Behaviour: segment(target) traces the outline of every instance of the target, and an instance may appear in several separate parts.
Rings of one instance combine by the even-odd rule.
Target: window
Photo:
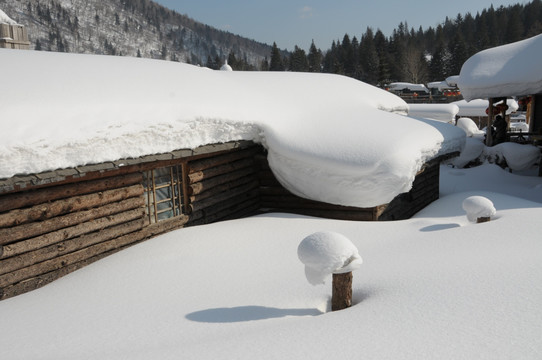
[[[182,186],[182,168],[179,164],[175,166],[159,168],[144,172],[144,183],[146,203],[146,213],[151,223],[156,223],[162,220],[185,214]]]

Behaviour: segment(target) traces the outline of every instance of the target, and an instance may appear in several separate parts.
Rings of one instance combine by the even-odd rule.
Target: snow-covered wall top
[[[423,84],[415,84],[404,82],[395,82],[389,84],[389,90],[394,91],[399,91],[403,90],[416,91],[424,92],[428,93],[429,91],[425,85]]]
[[[530,95],[542,92],[542,69],[540,62],[542,51],[542,34],[532,38],[479,52],[467,60],[462,67],[458,84],[463,96],[467,100],[482,98],[490,98],[510,96]]]
[[[269,162],[277,178],[293,193],[312,199],[337,204],[366,207],[387,203],[397,195],[410,189],[416,173],[424,162],[440,154],[458,150],[464,145],[465,135],[463,131],[447,124],[407,117],[408,105],[398,97],[388,92],[347,77],[325,74],[274,72],[224,72],[173,62],[122,57],[68,54],[0,49],[0,62],[10,70],[1,76],[7,89],[0,98],[0,179],[20,173],[30,173],[197,147],[202,145],[243,139],[261,142],[267,147]]]
[[[459,111],[459,107],[454,104],[409,104],[409,115],[415,117],[420,117],[442,121],[446,122],[450,122],[454,121]]]
[[[489,100],[482,99],[469,100],[471,101],[462,100],[456,101],[450,104],[458,106],[459,110],[456,116],[465,117],[486,117],[489,115],[486,112],[489,106]],[[507,99],[507,103],[508,107],[506,114],[510,114],[517,111],[519,109],[519,105],[516,100],[512,99]]]
[[[17,23],[13,20],[4,12],[0,9],[0,24],[17,25]]]

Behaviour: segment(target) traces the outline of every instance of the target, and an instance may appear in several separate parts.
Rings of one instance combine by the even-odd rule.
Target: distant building
[[[28,35],[26,29],[23,25],[18,24],[13,20],[8,17],[1,9],[0,12],[0,48],[21,49],[29,49],[30,42],[28,40]]]

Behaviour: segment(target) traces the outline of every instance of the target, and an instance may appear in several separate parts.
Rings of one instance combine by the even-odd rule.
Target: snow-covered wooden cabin
[[[10,18],[0,9],[0,48],[21,49],[29,49],[30,42],[28,40],[28,36],[26,28],[22,25],[18,24]]]
[[[396,96],[346,77],[318,74],[220,72],[172,62],[115,57],[0,50],[0,61],[9,63],[15,75],[5,74],[12,90],[1,99],[0,120],[9,131],[0,134],[0,300],[34,289],[114,252],[169,230],[274,211],[281,211],[348,220],[388,220],[408,218],[438,197],[439,161],[460,151],[465,139],[463,131],[441,122],[415,120],[406,116],[407,105]],[[386,134],[381,140],[373,138],[377,131]]]
[[[522,41],[484,50],[474,55],[466,61],[462,68],[458,84],[466,101],[471,101],[477,99],[488,99],[489,103],[488,110],[489,126],[494,116],[502,112],[503,116],[507,106],[494,106],[498,103],[505,104],[513,97],[525,99],[528,104],[527,119],[529,126],[529,132],[521,135],[527,137],[536,144],[540,144],[542,140],[542,68],[539,57],[542,53],[542,34]],[[488,145],[491,145],[491,137],[487,137]]]

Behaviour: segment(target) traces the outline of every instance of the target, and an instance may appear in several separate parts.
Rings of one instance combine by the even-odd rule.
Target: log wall
[[[0,300],[38,288],[60,277],[117,251],[154,236],[180,227],[203,224],[251,215],[259,209],[259,184],[254,157],[262,148],[253,144],[235,144],[221,146],[211,146],[194,151],[182,151],[170,156],[159,156],[134,162],[124,161],[115,166],[110,164],[94,165],[77,169],[77,174],[64,170],[21,180],[15,178],[0,182]],[[182,170],[182,189],[185,213],[178,216],[151,224],[148,215],[143,173],[151,169],[179,165]]]
[[[431,203],[439,198],[440,164],[440,158],[426,164],[417,175],[414,180],[412,188],[408,193],[401,194],[389,203],[378,220],[401,220],[408,219]]]
[[[111,178],[80,182],[66,186],[61,185],[10,194],[1,197],[0,206],[0,299],[10,297],[38,287],[104,256],[134,243],[142,239],[131,235],[146,226],[143,192],[142,176],[139,172]]]
[[[428,164],[418,175],[410,192],[399,196],[392,203],[372,208],[359,208],[333,205],[301,198],[290,193],[277,181],[270,169],[263,147],[250,142],[235,142],[227,144],[206,146],[195,150],[180,150],[172,153],[39,174],[0,180],[0,300],[35,289],[73,271],[122,249],[162,233],[179,228],[244,217],[266,212],[285,212],[336,219],[366,221],[407,219],[438,197],[439,161]],[[182,214],[154,223],[149,216],[151,203],[149,195],[145,190],[144,173],[151,169],[175,166],[181,169],[179,188],[182,194]]]

